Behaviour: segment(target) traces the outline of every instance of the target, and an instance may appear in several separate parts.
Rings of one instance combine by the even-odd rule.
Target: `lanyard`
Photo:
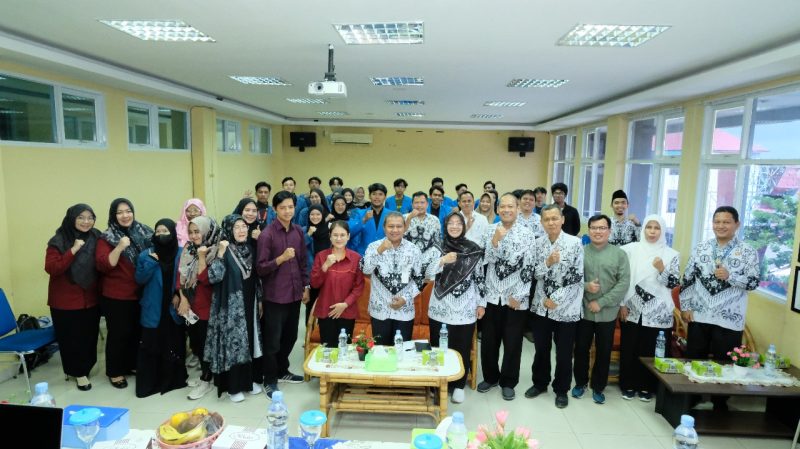
[[[718,266],[722,265],[722,263],[729,255],[733,249],[735,245],[735,240],[731,240],[728,244],[726,248],[721,257],[718,257],[717,253],[718,247],[718,243],[715,241],[713,249],[713,255],[715,263]]]

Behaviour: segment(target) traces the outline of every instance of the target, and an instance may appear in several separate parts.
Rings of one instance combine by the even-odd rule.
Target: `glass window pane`
[[[567,156],[566,154],[567,159],[573,159],[576,146],[577,146],[577,136],[575,135],[570,135],[569,138],[569,144],[567,148]],[[571,181],[571,174],[569,177]]]
[[[798,192],[800,188],[800,165],[786,166],[762,166],[756,165],[750,167],[746,190],[743,232],[743,237],[757,252],[759,257],[761,273],[760,287],[785,298],[788,291],[788,283],[791,270],[795,228],[798,206]]]
[[[735,196],[737,172],[737,168],[710,168],[708,171],[706,201],[705,200],[706,208],[704,216],[702,240],[710,239],[714,236],[712,226],[713,211],[720,206],[735,206],[737,203]]]
[[[566,183],[564,179],[565,179],[566,175],[566,164],[562,162],[558,162],[554,164],[554,168],[553,181],[554,183],[558,182],[562,182]]]
[[[765,97],[761,97],[756,100],[755,111],[753,115],[753,138],[749,154],[750,158],[757,159],[800,159],[800,91],[791,93]]]
[[[65,139],[70,140],[93,142],[97,140],[96,132],[97,128],[95,99],[91,97],[69,94],[63,94],[62,99]]]
[[[629,183],[626,193],[628,197],[629,206],[628,210],[629,214],[635,214],[639,219],[643,219],[650,207],[650,201],[652,200],[653,164],[629,164],[628,168],[629,172]]]
[[[593,186],[592,181],[594,169],[593,165],[584,165],[582,168],[582,183],[583,187],[580,194],[581,198],[580,202],[581,214],[585,217],[591,216],[594,208],[591,200],[592,186]]]
[[[595,154],[595,160],[603,161],[605,157],[606,147],[607,128],[603,127],[598,129],[597,134],[597,138]]]
[[[159,147],[163,149],[188,149],[187,113],[183,111],[174,110],[167,108],[159,108],[158,115]]]
[[[225,147],[224,151],[240,151],[241,147],[240,148],[241,143],[240,134],[240,125],[238,122],[230,121],[225,120],[225,137],[224,139]]]
[[[271,154],[271,128],[260,128],[259,130],[260,132],[258,152],[264,154]]]
[[[216,124],[216,145],[217,151],[225,151],[224,132],[224,121],[220,119],[217,119]]]
[[[0,78],[0,140],[52,143],[56,143],[54,100],[53,87],[48,85],[3,75]]]
[[[672,246],[675,229],[675,215],[677,208],[679,173],[679,167],[666,167],[661,169],[660,178],[660,195],[657,213],[664,219],[667,227],[665,236],[669,246]]]
[[[593,159],[594,155],[595,141],[595,132],[590,132],[586,134],[586,138],[584,144],[584,149],[583,156],[589,159]]]
[[[638,160],[653,160],[656,148],[656,121],[653,117],[648,119],[637,120],[631,123],[631,138],[629,154],[631,159]]]
[[[714,111],[714,129],[712,139],[711,154],[737,154],[740,152],[742,133],[742,126],[744,110],[743,106],[717,110]]]
[[[251,125],[248,128],[248,132],[249,148],[252,153],[257,153],[259,144],[258,140],[259,138],[258,127]]]
[[[149,117],[149,108],[142,106],[128,105],[128,121],[129,143],[140,145],[150,145]]]
[[[684,117],[665,119],[665,130],[662,154],[665,156],[680,156],[682,152],[684,121]]]
[[[554,159],[557,161],[565,160],[567,156],[567,149],[568,139],[567,141],[568,136],[564,134],[565,135],[560,135],[556,137],[555,152]]]

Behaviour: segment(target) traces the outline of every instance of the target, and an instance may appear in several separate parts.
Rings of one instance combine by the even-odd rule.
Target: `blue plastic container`
[[[102,414],[100,418],[100,430],[95,438],[95,442],[121,439],[127,435],[130,429],[130,416],[129,409],[83,405],[69,405],[64,410],[62,424],[62,446],[71,447],[84,447],[84,443],[78,439],[74,428],[70,423],[70,417],[81,409],[90,408],[96,408],[100,410]]]

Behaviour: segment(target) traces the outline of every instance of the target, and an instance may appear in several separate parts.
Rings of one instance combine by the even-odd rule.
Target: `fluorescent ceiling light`
[[[471,117],[469,118],[478,119],[496,119],[501,118],[504,116],[500,114],[473,114],[469,116]]]
[[[286,100],[291,103],[296,104],[325,104],[329,102],[326,99],[316,98],[287,98]]]
[[[10,115],[19,114],[24,114],[24,112],[23,111],[15,110],[0,110],[0,114]]]
[[[256,76],[243,76],[231,75],[230,78],[244,84],[260,85],[281,86],[290,86],[292,84],[283,79],[278,77]]]
[[[318,114],[324,116],[345,116],[349,114],[347,112],[339,111],[318,111]]]
[[[387,103],[394,105],[405,106],[410,106],[425,105],[425,101],[423,100],[387,100]]]
[[[369,77],[372,83],[377,86],[420,86],[424,85],[424,80],[420,77],[413,77],[395,76],[393,77]]]
[[[151,41],[186,42],[216,42],[213,38],[207,35],[181,20],[102,20],[101,18],[100,22],[142,40]]]
[[[614,47],[631,48],[636,47],[650,40],[670,28],[670,26],[652,25],[612,25],[590,24],[578,24],[558,41],[556,45],[569,46]]]
[[[424,117],[425,114],[420,112],[398,112],[395,114],[399,117],[413,118],[417,118]]]
[[[420,44],[424,42],[424,29],[423,22],[417,22],[372,23],[352,24],[334,24],[333,26],[340,35],[346,44],[350,45],[367,44]]]
[[[511,101],[488,101],[484,103],[484,106],[495,107],[520,107],[524,106],[527,102]]]
[[[545,88],[555,88],[559,87],[568,82],[568,80],[560,79],[512,79],[507,85],[507,87],[511,87],[528,88],[534,87]]]

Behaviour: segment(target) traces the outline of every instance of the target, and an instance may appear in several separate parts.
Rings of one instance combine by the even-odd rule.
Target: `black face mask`
[[[173,241],[173,238],[171,234],[163,234],[161,235],[157,235],[157,240],[159,244],[165,246],[169,244]]]

